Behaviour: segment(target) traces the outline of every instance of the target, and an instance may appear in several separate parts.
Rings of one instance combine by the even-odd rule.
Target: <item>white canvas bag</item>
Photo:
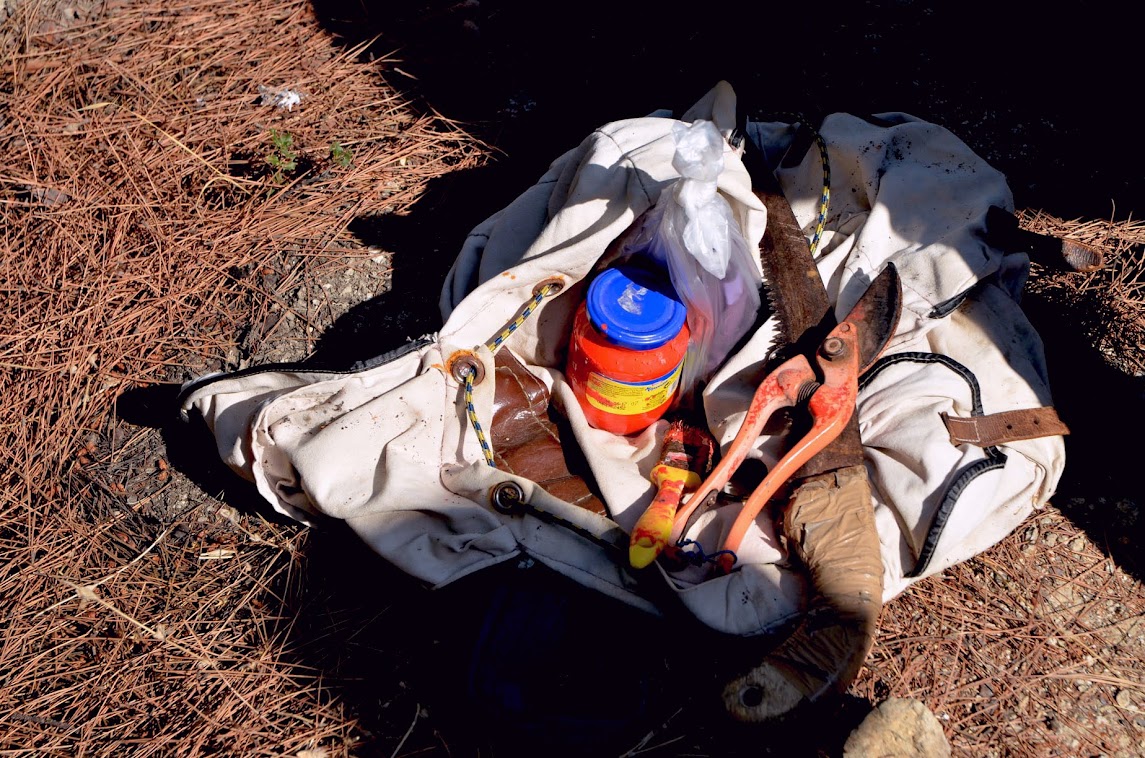
[[[588,426],[562,371],[573,315],[593,267],[606,264],[614,243],[677,177],[672,167],[674,119],[660,114],[606,124],[559,158],[536,184],[472,231],[456,259],[441,295],[443,328],[350,372],[319,372],[280,366],[205,377],[184,386],[180,408],[200,415],[213,432],[221,457],[281,512],[309,524],[319,515],[342,519],[382,557],[434,588],[524,553],[570,578],[653,613],[660,610],[623,561],[602,545],[621,543],[655,493],[648,474],[658,458],[665,420],[629,439]],[[1025,256],[990,247],[983,229],[989,207],[1013,208],[1006,180],[946,129],[898,113],[873,121],[836,113],[820,125],[832,168],[831,204],[818,267],[838,313],[844,315],[885,263],[893,260],[904,281],[904,313],[886,355],[861,388],[858,410],[882,551],[886,600],[916,580],[986,550],[1050,497],[1065,465],[1063,440],[1056,434],[984,446],[954,441],[943,415],[959,420],[1052,405],[1040,340],[1017,302],[1029,264]],[[467,411],[465,384],[450,372],[460,358],[492,377],[495,357],[485,346],[546,283],[560,286],[501,344],[544,384],[574,434],[562,440],[583,452],[608,511],[604,516],[562,501],[529,480],[488,465]],[[790,563],[765,508],[740,550],[736,572],[714,579],[701,566],[673,575],[653,567],[691,612],[712,628],[737,635],[767,634],[803,611],[806,589],[802,572]],[[739,428],[777,327],[769,320],[720,370],[704,392],[704,410],[714,437],[726,446]],[[728,144],[718,187],[755,250],[768,220],[737,150]],[[776,172],[797,218],[809,235],[817,222],[823,171],[815,150],[799,164]],[[709,119],[729,138],[735,128],[735,94],[721,82],[679,120]],[[782,154],[792,134],[788,124],[748,124],[745,132],[767,155]],[[472,386],[473,417],[488,430],[495,382],[482,380]],[[527,507],[504,514],[490,498],[503,482],[513,482]],[[716,509],[694,535],[734,518],[737,505]],[[760,439],[759,458],[774,461],[780,440]]]

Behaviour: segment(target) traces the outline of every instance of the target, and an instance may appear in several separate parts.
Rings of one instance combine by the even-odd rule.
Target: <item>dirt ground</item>
[[[282,519],[219,462],[208,437],[173,416],[178,384],[209,372],[307,358],[314,366],[347,367],[436,328],[439,285],[467,230],[529,186],[551,161],[601,122],[689,104],[721,77],[735,84],[743,108],[757,114],[904,111],[945,125],[1009,177],[1024,227],[1098,244],[1110,258],[1104,272],[1066,276],[1034,268],[1023,305],[1045,342],[1056,407],[1068,426],[1066,472],[1052,501],[991,551],[917,585],[887,606],[868,666],[827,722],[751,731],[716,720],[693,671],[655,698],[639,731],[622,731],[603,754],[665,756],[838,755],[849,728],[885,697],[918,697],[937,715],[956,756],[1133,756],[1145,753],[1145,602],[1138,444],[1129,442],[1145,420],[1144,227],[1134,220],[1145,205],[1145,155],[1120,125],[1132,39],[1112,8],[1005,18],[984,2],[946,10],[908,0],[768,9],[757,20],[725,7],[708,18],[670,14],[658,6],[588,1],[564,10],[527,2],[187,0],[176,2],[6,0],[0,8],[0,312],[0,476],[0,750],[5,755],[487,756],[512,754],[479,711],[466,712],[456,645],[472,634],[488,585],[475,581],[431,594],[373,556],[335,523],[311,530]]]

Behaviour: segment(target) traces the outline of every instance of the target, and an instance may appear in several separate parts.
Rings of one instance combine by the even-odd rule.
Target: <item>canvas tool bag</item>
[[[204,377],[184,385],[180,408],[203,418],[217,441],[219,455],[281,512],[309,524],[320,515],[344,520],[379,555],[434,588],[523,554],[590,588],[652,613],[664,612],[667,597],[717,632],[741,636],[768,635],[801,615],[807,602],[806,580],[777,535],[773,514],[765,509],[741,547],[735,572],[715,577],[701,564],[673,574],[654,564],[639,578],[627,564],[627,534],[655,494],[648,476],[659,456],[666,420],[628,438],[589,427],[562,371],[573,317],[591,275],[612,262],[625,235],[673,181],[673,116],[660,113],[606,124],[554,161],[537,183],[470,232],[441,291],[442,328],[347,372],[327,372],[280,365]],[[993,245],[986,221],[992,209],[1014,210],[1007,181],[947,129],[897,112],[871,119],[839,113],[818,124],[829,158],[831,200],[816,264],[838,315],[845,315],[885,263],[894,262],[904,283],[902,318],[885,354],[863,378],[857,407],[881,550],[886,598],[998,542],[1052,495],[1064,467],[1063,428],[1053,412],[1041,342],[1018,303],[1030,262],[1025,254]],[[703,413],[718,444],[729,444],[741,424],[777,330],[769,319],[723,364],[702,393]],[[824,168],[816,149],[791,161],[792,125],[780,122],[747,122],[737,130],[775,166],[784,195],[809,238],[818,223]],[[733,138],[728,140],[718,188],[755,251],[768,221]],[[709,119],[729,139],[737,128],[735,94],[722,81],[678,120]],[[707,544],[736,516],[737,504],[714,509],[687,535]],[[762,436],[757,456],[765,465],[776,461],[780,440]]]

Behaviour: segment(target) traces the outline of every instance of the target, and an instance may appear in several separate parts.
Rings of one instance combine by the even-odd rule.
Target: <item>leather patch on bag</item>
[[[497,467],[536,482],[542,489],[568,503],[582,507],[599,514],[606,515],[605,504],[592,490],[584,477],[570,471],[568,457],[561,443],[559,429],[549,416],[550,397],[546,385],[526,369],[509,350],[499,350],[495,356],[496,385],[490,434]]]
[[[1051,406],[970,417],[959,417],[941,414],[953,445],[970,444],[981,447],[988,447],[1015,441],[1050,436],[1066,435],[1070,432]]]

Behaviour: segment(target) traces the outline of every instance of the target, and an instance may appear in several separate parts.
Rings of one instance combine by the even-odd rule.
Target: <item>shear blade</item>
[[[881,273],[875,278],[844,320],[857,327],[859,355],[859,374],[865,372],[883,352],[895,330],[901,314],[902,300],[901,280],[893,263],[888,263]]]

